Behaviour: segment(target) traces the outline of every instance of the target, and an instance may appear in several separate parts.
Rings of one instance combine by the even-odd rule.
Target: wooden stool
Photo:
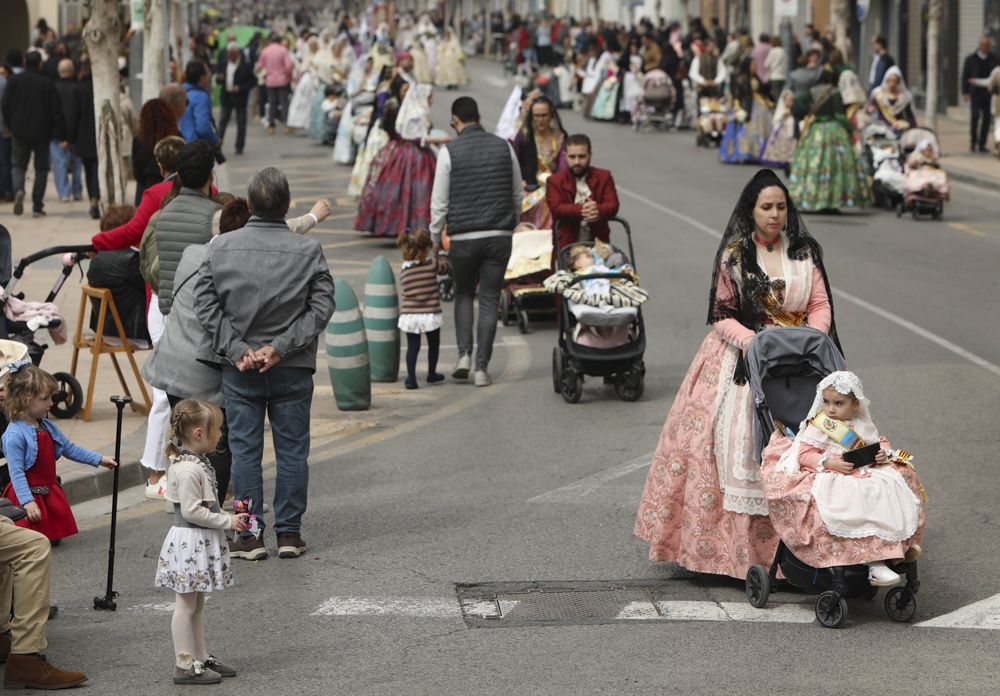
[[[132,397],[115,354],[122,353],[126,354],[141,393],[143,404],[132,401],[130,405],[134,412],[147,414],[152,404],[134,356],[137,349],[133,347],[126,335],[122,322],[110,290],[105,288],[96,288],[83,285],[80,307],[73,345],[73,352],[70,372],[75,378],[78,364],[79,350],[89,349],[91,356],[91,365],[85,400],[80,416],[85,422],[90,420],[91,411],[99,358],[103,354],[109,354],[125,395]],[[99,300],[98,311],[98,318],[95,335],[84,337],[82,333],[89,299]],[[117,332],[121,345],[111,345],[105,342],[104,329],[109,309]]]

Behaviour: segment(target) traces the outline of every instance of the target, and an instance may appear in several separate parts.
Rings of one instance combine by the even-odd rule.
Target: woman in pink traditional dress
[[[771,565],[779,539],[768,517],[767,503],[762,490],[754,440],[754,411],[742,356],[756,332],[777,326],[808,325],[836,337],[829,286],[822,262],[822,249],[806,230],[784,184],[772,170],[762,169],[748,182],[732,214],[716,256],[708,317],[712,329],[699,349],[679,389],[655,451],[637,515],[635,534],[650,543],[650,560],[678,563],[689,570],[744,579],[751,564]]]

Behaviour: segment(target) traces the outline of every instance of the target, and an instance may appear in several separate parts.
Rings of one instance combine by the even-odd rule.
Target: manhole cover
[[[456,588],[465,621],[469,627],[480,628],[573,625],[616,623],[627,619],[639,609],[658,612],[655,601],[657,592],[667,588],[667,582],[662,580],[630,580],[626,581],[605,581],[459,584]]]

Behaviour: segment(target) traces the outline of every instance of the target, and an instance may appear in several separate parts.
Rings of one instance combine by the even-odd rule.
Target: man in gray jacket
[[[252,216],[245,227],[214,239],[195,285],[195,306],[199,321],[209,335],[222,372],[222,390],[229,430],[229,448],[233,455],[232,480],[235,498],[252,498],[252,510],[263,524],[262,460],[265,413],[270,421],[277,466],[274,513],[279,558],[298,558],[307,548],[301,536],[301,521],[307,505],[310,413],[318,340],[334,310],[334,284],[320,244],[313,238],[293,234],[284,221],[291,200],[286,175],[272,166],[255,173],[248,186],[248,201]],[[231,542],[232,557],[255,560],[268,556],[264,541],[246,533]]]
[[[451,245],[449,259],[455,275],[455,318],[459,360],[452,377],[465,380],[470,373],[473,342],[473,303],[477,286],[479,291],[479,312],[474,381],[477,386],[488,386],[492,381],[487,371],[495,337],[499,296],[511,251],[513,230],[520,214],[523,187],[519,165],[511,147],[505,140],[487,132],[481,127],[477,103],[471,97],[460,97],[453,102],[451,124],[458,134],[457,138],[441,149],[438,155],[432,194],[430,231],[437,251],[443,229],[447,225]]]

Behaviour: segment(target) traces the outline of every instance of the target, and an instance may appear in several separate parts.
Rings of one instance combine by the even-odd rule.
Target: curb
[[[98,498],[108,496],[113,493],[114,472],[108,469],[100,468],[96,470],[84,472],[83,475],[73,477],[63,482],[62,489],[70,504],[74,505]],[[119,491],[144,483],[145,477],[140,464],[138,460],[123,462],[119,468]]]
[[[952,180],[993,191],[1000,189],[1000,177],[996,178],[971,172],[963,169],[950,167],[946,163],[942,168],[946,171]]]

